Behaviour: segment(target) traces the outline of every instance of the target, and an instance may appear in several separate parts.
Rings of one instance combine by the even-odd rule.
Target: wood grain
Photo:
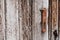
[[[53,35],[54,30],[57,30],[57,34],[58,32],[58,21],[57,17],[58,19],[58,14],[57,9],[58,11],[57,6],[57,0],[50,0],[50,6],[49,13],[51,16],[50,15],[51,19],[49,18],[51,20],[47,20],[51,22],[48,23],[50,23],[49,26],[50,32],[49,30],[50,34],[49,32],[50,38],[49,40],[54,40],[54,33]],[[58,36],[57,39],[58,40]]]
[[[18,18],[18,6],[17,8],[18,4],[17,6],[18,2],[17,0],[6,0],[6,16],[5,14],[6,18],[6,40],[19,40],[19,31]]]
[[[5,13],[4,10],[4,0],[0,0],[0,40],[4,40],[5,38],[5,23],[4,25],[5,21],[4,16],[5,18],[4,13]]]

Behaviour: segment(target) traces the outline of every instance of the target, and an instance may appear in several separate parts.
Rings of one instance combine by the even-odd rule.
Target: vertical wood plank
[[[33,6],[33,11],[34,9],[33,13],[34,11],[33,16],[34,14],[33,21],[34,19],[33,24],[33,40],[42,40],[41,33],[41,22],[40,24],[41,20],[41,16],[40,9],[41,5],[39,4],[43,1],[41,0],[34,0],[33,3],[34,1]],[[39,1],[41,2],[38,2]]]
[[[6,11],[7,9],[6,13],[7,12],[5,16],[6,16],[6,40],[19,40],[19,32],[18,19],[18,1],[16,0],[6,0]]]
[[[60,40],[60,0],[58,0],[58,28],[59,36],[59,40]]]
[[[21,7],[22,1],[20,0],[18,0],[18,19],[19,23],[18,21],[19,25],[19,40],[23,40],[23,34],[22,25],[23,27],[22,22],[22,5]]]
[[[55,37],[53,33],[56,29],[57,31],[57,35],[58,33],[58,26],[57,22],[58,24],[57,16],[58,12],[57,14],[57,0],[52,0],[52,40],[55,40],[54,37]],[[57,40],[59,40],[57,38],[59,37],[57,37],[56,40]]]
[[[35,35],[36,37],[35,32],[35,0],[33,0],[33,2],[32,7],[33,5],[32,14],[33,12],[32,19],[32,40],[36,40],[36,39]]]
[[[23,40],[32,40],[31,32],[32,34],[31,30],[32,32],[32,25],[31,27],[32,23],[31,24],[32,20],[32,15],[31,17],[32,13],[31,15],[32,10],[31,7],[32,3],[31,5],[32,0],[21,0],[22,4],[21,7],[22,5],[22,24],[23,36]]]
[[[49,8],[48,19],[48,36],[49,38],[47,39],[51,40],[52,38],[52,8],[51,4],[52,6],[52,2],[53,1],[49,0]]]
[[[47,7],[48,1],[46,0],[47,1],[43,0],[35,0],[35,6],[34,4],[35,8],[35,11],[34,9],[35,13],[35,15],[34,19],[35,17],[34,22],[35,20],[34,25],[35,25],[33,29],[34,35],[33,33],[34,36],[33,37],[34,39],[32,40],[48,40],[48,26],[47,27],[48,24],[46,22],[46,29],[47,31],[45,33],[41,33],[41,26],[42,28],[41,23],[41,17],[42,19],[41,15],[41,11],[40,10],[44,8],[48,9],[48,5]],[[43,6],[42,7],[42,5],[43,5]]]
[[[58,19],[57,7],[57,0],[49,0],[49,15],[52,15],[47,18],[51,19],[49,21],[49,29],[48,27],[49,31],[49,40],[55,40],[54,37],[55,37],[53,33],[56,29],[57,31],[57,35],[58,33],[58,21],[57,17]],[[57,39],[58,40],[58,36]]]
[[[18,0],[15,0],[15,13],[16,17],[15,15],[16,19],[15,18],[16,22],[15,25],[16,23],[16,28],[15,26],[16,30],[15,28],[16,33],[15,31],[16,35],[16,40],[20,40],[20,34],[19,34],[20,32],[20,28],[19,24],[20,26],[19,21],[20,23],[19,18],[19,12],[18,8],[19,4],[18,6]]]
[[[4,17],[6,17],[4,15],[5,11],[4,10],[4,0],[0,0],[0,40],[5,40],[5,21]]]

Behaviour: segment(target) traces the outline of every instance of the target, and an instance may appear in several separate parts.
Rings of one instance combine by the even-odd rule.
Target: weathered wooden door
[[[41,23],[40,25],[41,21],[41,14],[40,9],[42,8],[41,4],[42,6],[42,0],[0,0],[0,40],[48,40],[48,30],[43,34],[41,32]],[[44,2],[44,7],[46,7],[46,9],[49,9],[45,6],[47,3],[46,4],[47,1]],[[45,37],[46,35],[47,37]],[[47,27],[46,26],[46,28],[47,28]]]
[[[33,35],[32,34],[34,33],[32,32],[32,27],[34,23],[33,22],[34,22],[34,11],[33,11],[34,10],[34,5],[33,4],[34,4],[34,0],[0,0],[0,40],[33,40]],[[32,24],[33,23],[33,24]]]
[[[47,10],[47,15],[48,13],[47,18],[49,20],[45,20],[49,22],[47,23],[46,21],[46,32],[45,33],[41,33],[41,12],[40,11],[42,7],[42,5],[43,3],[43,7],[47,9],[48,11],[48,0],[43,0],[44,4],[43,2],[42,4],[42,0],[0,0],[0,40],[55,40],[54,39],[53,31],[56,30],[58,30],[58,21],[59,21],[57,16],[58,16],[57,10],[58,12],[57,5],[58,7],[57,2],[59,1],[55,0],[49,0],[49,13]],[[49,35],[49,39],[48,38]]]

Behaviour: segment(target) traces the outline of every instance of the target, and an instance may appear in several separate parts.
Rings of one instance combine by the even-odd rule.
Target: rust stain
[[[41,17],[42,15],[41,19],[42,25],[42,31],[41,29],[42,33],[46,32],[46,15],[47,15],[46,11],[47,13],[46,8],[43,8],[43,9],[41,13],[42,13]]]

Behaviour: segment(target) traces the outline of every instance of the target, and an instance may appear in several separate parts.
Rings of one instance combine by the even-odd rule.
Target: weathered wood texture
[[[32,9],[33,11],[32,6],[33,0],[21,0],[22,4],[21,3],[22,8],[21,6],[22,10],[22,24],[23,36],[23,40],[32,40]]]
[[[57,30],[57,34],[58,32],[58,21],[57,17],[58,19],[58,14],[57,9],[58,11],[57,6],[57,0],[52,0],[52,40],[55,40],[54,37],[54,33],[53,35],[54,30]],[[57,39],[56,40],[58,40],[58,36]]]
[[[57,9],[58,11],[57,6],[58,6],[57,3],[58,0],[50,0],[49,3],[50,1],[49,6],[49,15],[52,15],[50,16],[49,17],[49,21],[48,19],[49,23],[49,40],[54,40],[54,33],[53,35],[54,30],[57,30],[57,34],[58,32],[58,13]],[[57,39],[58,40],[58,36]]]
[[[33,19],[32,15],[33,17],[32,9],[33,11],[33,5],[32,7],[33,3],[33,0],[0,0],[0,40],[32,40],[33,36],[32,35],[32,17]]]
[[[0,23],[0,40],[48,40],[48,29],[49,29],[49,40],[54,40],[52,39],[53,37],[51,37],[52,36],[52,33],[55,28],[53,29],[53,27],[56,27],[54,26],[55,24],[57,25],[56,23],[53,22],[57,22],[57,19],[56,19],[57,18],[57,14],[56,13],[57,13],[57,0],[52,0],[51,2],[52,4],[49,5],[50,6],[50,14],[49,14],[49,28],[48,28],[47,20],[46,20],[46,32],[45,33],[41,33],[41,27],[43,27],[41,26],[41,12],[40,11],[42,8],[46,8],[48,10],[48,0],[45,1],[45,0],[43,0],[44,3],[42,3],[42,0],[0,0],[0,21],[2,22]],[[46,19],[48,19],[48,15]],[[53,29],[53,30],[50,29]],[[43,5],[43,7],[42,6]],[[53,6],[55,6],[53,7]],[[48,11],[47,12],[48,13]],[[55,14],[54,13],[55,13]],[[56,20],[55,19],[56,19]],[[53,23],[53,24],[52,24]]]
[[[5,20],[6,24],[5,28],[6,26],[6,34],[5,39],[8,40],[19,40],[19,31],[18,18],[18,6],[17,8],[18,4],[18,0],[6,0],[6,16],[5,14],[6,19]]]
[[[42,40],[46,40],[47,39],[48,40],[48,38],[45,39],[45,36],[49,34],[47,34],[48,32],[46,31],[46,33],[45,32],[44,37],[41,35],[42,33],[41,33],[41,24],[40,23],[41,22],[41,13],[40,13],[40,10],[43,7],[41,6],[42,4],[41,3],[42,3],[42,0],[0,0],[0,13],[1,13],[1,16],[0,17],[2,17],[2,19],[1,20],[2,22],[1,22],[1,25],[3,25],[3,26],[1,26],[1,30],[3,30],[3,31],[1,31],[1,33],[0,34],[2,38],[1,38],[1,40],[5,39],[4,40],[41,40],[42,39]],[[44,2],[44,5],[46,5],[47,3]],[[42,36],[43,38],[41,38]],[[39,1],[41,1],[39,2]],[[2,27],[4,27],[2,28]],[[41,2],[41,3],[40,2]],[[46,34],[46,35],[45,34]],[[48,37],[48,36],[47,37]]]
[[[60,40],[60,0],[58,0],[58,26],[59,36],[59,40]]]
[[[58,34],[58,18],[57,20],[58,16],[57,13],[58,15],[57,10],[57,0],[52,0],[52,40],[55,40],[54,35],[53,33],[56,29]],[[58,36],[57,39],[56,40],[58,40]]]
[[[4,7],[4,0],[0,0],[0,40],[4,40],[5,38],[5,20],[4,17],[5,19],[4,12],[5,14]]]
[[[45,33],[41,33],[41,27],[43,27],[41,26],[41,11],[40,11],[42,8],[46,8],[48,10],[48,0],[45,1],[44,0],[35,0],[35,25],[33,29],[34,29],[34,34],[33,35],[34,35],[34,40],[48,40],[48,26],[47,23],[46,23],[46,32]],[[46,19],[48,19],[47,17]],[[42,6],[43,5],[43,7]],[[48,11],[47,11],[48,12]],[[46,22],[47,22],[47,21]]]
[[[52,14],[51,13],[52,9],[51,5],[52,3],[51,2],[53,1],[49,0],[49,9],[48,20],[48,36],[49,38],[47,39],[51,40],[52,35],[51,31],[52,33]]]
[[[22,8],[21,3],[22,5],[21,0],[18,0],[18,6],[19,4],[18,9],[18,19],[19,23],[18,21],[19,25],[19,40],[23,40],[23,36],[22,25],[22,10],[21,6]]]

